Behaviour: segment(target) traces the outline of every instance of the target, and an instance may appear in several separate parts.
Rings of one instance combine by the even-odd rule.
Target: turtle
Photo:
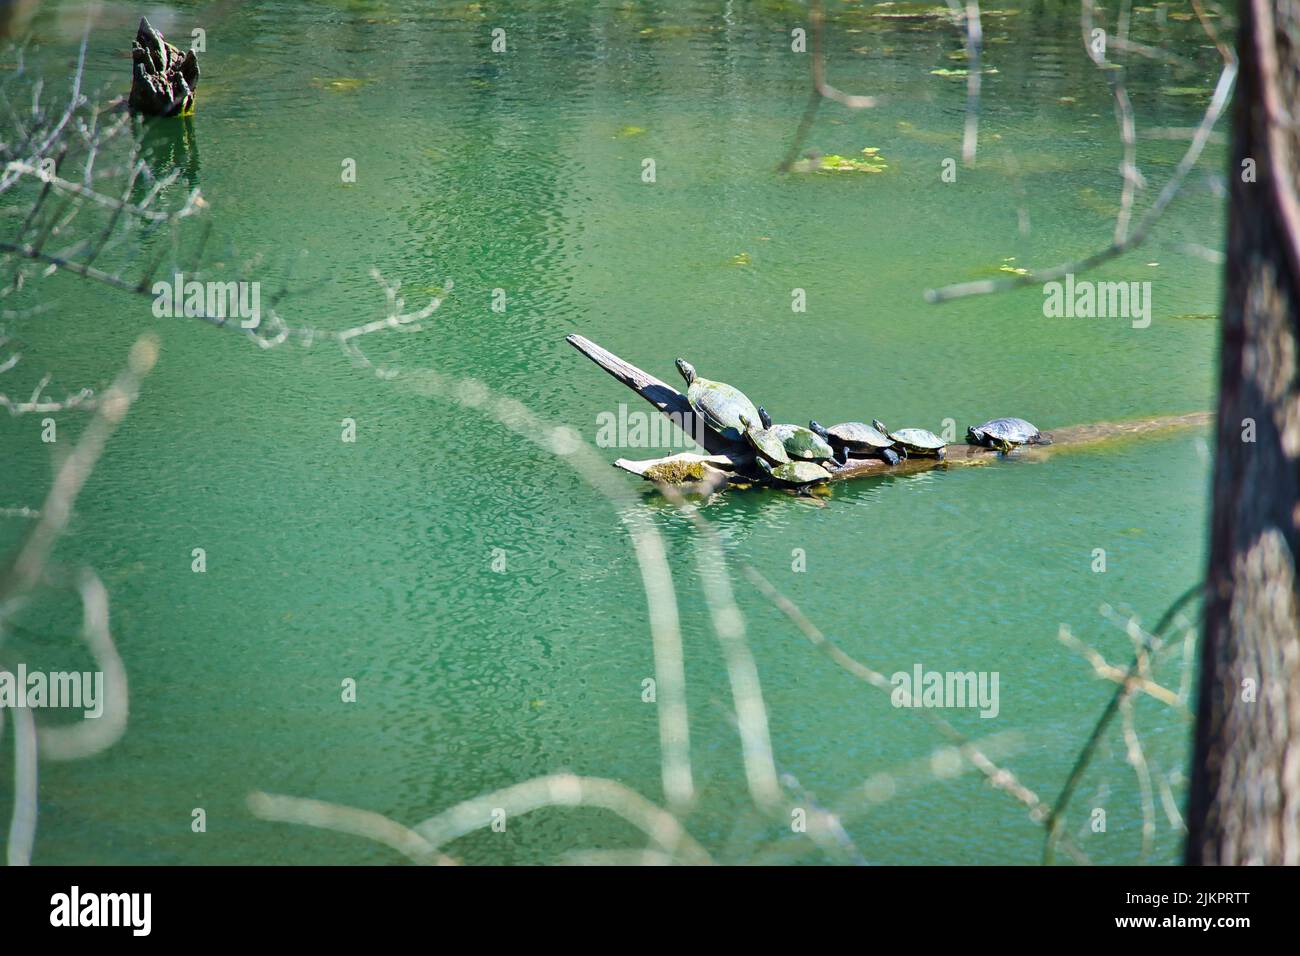
[[[757,427],[746,414],[741,414],[739,419],[746,441],[754,448],[758,458],[780,465],[787,464],[791,460],[781,439],[768,425]]]
[[[678,358],[675,364],[688,385],[686,397],[692,409],[710,428],[724,437],[736,442],[741,442],[747,429],[741,423],[741,416],[756,424],[761,419],[755,406],[742,392],[730,385],[698,377],[694,367],[684,359]]]
[[[815,462],[804,460],[793,460],[786,463],[774,466],[761,457],[757,459],[760,467],[776,485],[803,489],[810,485],[827,481],[832,477],[830,472]]]
[[[928,430],[917,428],[905,428],[891,433],[881,421],[872,419],[872,427],[885,434],[897,445],[901,447],[910,455],[921,457],[934,457],[942,461],[945,457],[946,443],[938,436]]]
[[[835,451],[831,444],[812,430],[791,424],[773,424],[771,417],[763,406],[759,406],[758,411],[763,427],[775,435],[782,443],[789,458],[818,462],[835,461]]]
[[[1005,454],[1019,444],[1051,444],[1050,439],[1045,438],[1033,424],[1023,419],[1014,417],[992,419],[979,426],[967,427],[967,443],[997,449]]]
[[[880,456],[891,465],[896,465],[907,453],[905,448],[902,455],[894,449],[894,442],[885,434],[869,425],[859,422],[842,423],[827,429],[815,421],[810,421],[809,428],[842,453],[841,463],[845,463],[850,453],[860,457]]]

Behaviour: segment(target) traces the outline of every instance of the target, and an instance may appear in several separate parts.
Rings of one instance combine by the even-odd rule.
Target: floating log
[[[614,465],[648,480],[673,481],[675,476],[688,483],[717,480],[703,469],[732,473],[733,480],[752,481],[756,476],[752,451],[705,428],[701,430],[709,456],[687,453],[646,460],[619,459]],[[1017,457],[1040,458],[1059,452],[1117,440],[1153,436],[1210,424],[1210,412],[1195,412],[1180,415],[1162,416],[1119,422],[1104,422],[1069,426],[1042,433],[1052,444],[1018,447],[1012,454]],[[571,333],[566,341],[674,421],[694,420],[684,394],[582,336]],[[944,460],[912,456],[894,466],[875,458],[850,459],[848,464],[832,470],[832,482],[860,477],[904,475],[940,468],[991,463],[1001,455],[996,450],[962,443],[946,446]]]
[[[736,461],[726,456],[705,456],[692,453],[681,453],[659,459],[639,460],[619,459],[614,462],[615,466],[650,481],[681,486],[690,492],[707,494],[717,490],[741,478],[735,471]]]
[[[142,17],[132,48],[133,69],[131,90],[128,102],[131,111],[145,116],[166,117],[192,114],[194,107],[194,97],[199,75],[197,60],[192,50],[182,52],[176,47],[166,42],[162,34],[153,28],[146,19]]]
[[[582,336],[571,333],[565,340],[611,375],[650,403],[692,437],[699,436],[704,447],[710,454],[725,456],[741,462],[752,462],[752,452],[747,444],[735,442],[713,431],[702,423],[696,424],[694,414],[684,394],[653,376]]]

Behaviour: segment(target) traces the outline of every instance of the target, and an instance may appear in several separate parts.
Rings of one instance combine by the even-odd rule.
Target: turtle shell
[[[894,443],[889,437],[868,424],[857,422],[849,422],[839,424],[827,429],[828,434],[851,450],[883,449],[891,447]]]
[[[758,423],[760,418],[756,407],[741,391],[725,383],[696,378],[688,387],[687,399],[693,410],[702,417],[706,425],[723,436],[734,441],[742,441],[745,429],[740,420],[743,416],[753,423]]]
[[[1013,417],[1007,417],[991,420],[979,426],[975,430],[997,439],[1018,444],[1032,443],[1042,438],[1038,429],[1032,424],[1024,419]]]
[[[889,437],[897,443],[910,449],[929,450],[938,450],[943,448],[947,445],[943,440],[933,433],[927,430],[918,428],[905,428],[890,432]]]
[[[827,481],[831,478],[830,472],[814,462],[802,460],[794,460],[787,463],[765,468],[769,475],[780,484],[793,485],[803,485]]]
[[[777,424],[770,429],[782,442],[790,458],[815,461],[831,459],[834,457],[834,449],[818,435],[809,429],[791,424]]]
[[[745,438],[760,456],[778,464],[785,464],[791,461],[784,443],[774,430],[750,426],[748,416],[741,415],[741,424],[745,429]]]

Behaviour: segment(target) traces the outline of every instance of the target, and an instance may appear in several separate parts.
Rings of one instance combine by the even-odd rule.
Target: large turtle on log
[[[161,34],[142,17],[132,48],[133,71],[132,86],[128,102],[131,111],[145,116],[164,117],[187,115],[193,112],[195,92],[199,75],[197,60],[192,50],[182,52],[176,47],[166,42]]]
[[[693,411],[701,418],[708,427],[722,436],[735,442],[742,442],[749,427],[741,421],[743,417],[756,426],[761,420],[757,408],[741,391],[726,383],[709,380],[698,376],[694,367],[684,359],[678,358],[675,363],[687,386],[686,398]]]

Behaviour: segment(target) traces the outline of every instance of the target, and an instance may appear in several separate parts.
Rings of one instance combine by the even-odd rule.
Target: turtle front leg
[[[892,449],[886,448],[881,450],[881,457],[891,466],[895,466],[899,464],[902,459],[899,454]]]

